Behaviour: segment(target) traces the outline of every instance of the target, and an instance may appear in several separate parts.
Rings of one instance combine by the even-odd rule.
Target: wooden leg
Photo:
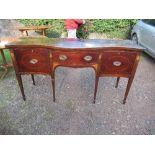
[[[94,103],[95,105],[97,91],[98,86],[99,76],[96,76],[95,83],[94,98],[93,104]]]
[[[51,76],[52,83],[53,95],[53,102],[55,102],[55,77],[54,72]]]
[[[17,80],[22,94],[23,100],[26,100],[26,97],[25,97],[23,85],[21,75],[17,74],[16,73]]]
[[[26,36],[28,36],[28,31],[26,31]]]
[[[43,34],[41,35],[46,36],[45,30],[43,28],[42,33]]]
[[[5,67],[3,66],[1,67],[5,70],[4,71],[0,76],[0,79],[3,79],[7,73],[8,71],[9,70]]]
[[[13,64],[8,64],[5,57],[4,52],[1,48],[0,51],[2,58],[3,63],[1,67],[4,69],[4,72],[0,75],[0,79],[3,79],[7,73],[8,72],[8,68],[13,66],[11,65]]]
[[[5,65],[7,65],[7,63],[4,53],[2,49],[0,49],[1,54],[4,66]]]
[[[119,84],[120,77],[117,77],[117,79],[115,87],[116,89],[118,86],[118,82]]]
[[[34,75],[32,73],[31,75],[33,83],[34,86],[35,84]]]
[[[126,90],[123,101],[123,105],[124,103],[125,105],[126,101],[129,91],[130,90],[133,79],[133,77],[130,77],[128,80],[128,82]]]

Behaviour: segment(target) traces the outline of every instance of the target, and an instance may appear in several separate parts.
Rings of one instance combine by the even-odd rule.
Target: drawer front
[[[124,75],[130,75],[132,71],[133,67],[137,54],[136,52],[129,52],[131,51],[126,52],[122,52],[118,51],[119,52],[114,51],[116,52],[104,52],[102,55],[102,56],[101,73],[104,74],[108,74],[119,75],[117,74]]]
[[[49,49],[41,48],[17,48],[19,49],[15,49],[14,51],[17,63],[19,72],[33,72],[40,73],[38,72],[45,73],[50,73],[51,69],[50,62],[50,51]]]
[[[96,51],[96,53],[94,52],[63,52],[56,51],[52,53],[54,54],[53,55],[54,63],[55,63],[59,65],[68,66],[74,66],[72,67],[77,66],[77,67],[80,66],[89,66],[89,65],[98,63],[99,55]]]

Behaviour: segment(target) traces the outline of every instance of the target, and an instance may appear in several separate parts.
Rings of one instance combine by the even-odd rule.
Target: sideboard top
[[[76,39],[58,38],[40,38],[30,37],[26,37],[24,38],[19,38],[15,41],[11,42],[6,45],[6,47],[11,48],[15,47],[28,46],[47,46],[53,48],[57,48],[74,49],[90,49],[105,48],[112,47],[129,48],[143,50],[145,49],[142,46],[138,45],[132,41],[130,40],[117,40],[99,39]]]

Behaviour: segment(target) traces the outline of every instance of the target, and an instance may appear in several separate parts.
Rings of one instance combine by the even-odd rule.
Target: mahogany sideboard
[[[26,74],[31,74],[32,76],[33,83],[35,86],[34,74],[43,74],[50,75],[51,77],[53,92],[53,101],[55,101],[55,69],[60,66],[71,67],[75,68],[86,67],[92,67],[95,71],[96,81],[95,79],[94,102],[95,103],[99,77],[108,76],[113,77],[117,77],[117,79],[115,87],[117,88],[119,81],[120,77],[128,78],[128,81],[123,101],[123,104],[125,104],[128,95],[140,58],[141,52],[145,49],[140,46],[129,40],[115,40],[85,39],[81,40],[77,39],[39,38],[22,38],[10,43],[5,46],[10,49],[14,67],[15,69],[16,75],[20,88],[24,101],[26,98],[24,92],[21,75]]]

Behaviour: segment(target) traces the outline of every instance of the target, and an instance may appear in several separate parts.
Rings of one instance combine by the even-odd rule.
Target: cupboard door
[[[18,71],[21,72],[28,72],[39,73],[43,73],[47,74],[51,72],[50,57],[50,51],[49,49],[41,48],[16,48],[18,49],[14,49],[14,51],[18,67]]]
[[[100,69],[101,74],[114,75],[119,76],[117,75],[128,76],[131,74],[134,64],[137,54],[136,52],[124,51],[107,51],[109,52],[105,52],[102,54],[102,58],[101,71]]]

